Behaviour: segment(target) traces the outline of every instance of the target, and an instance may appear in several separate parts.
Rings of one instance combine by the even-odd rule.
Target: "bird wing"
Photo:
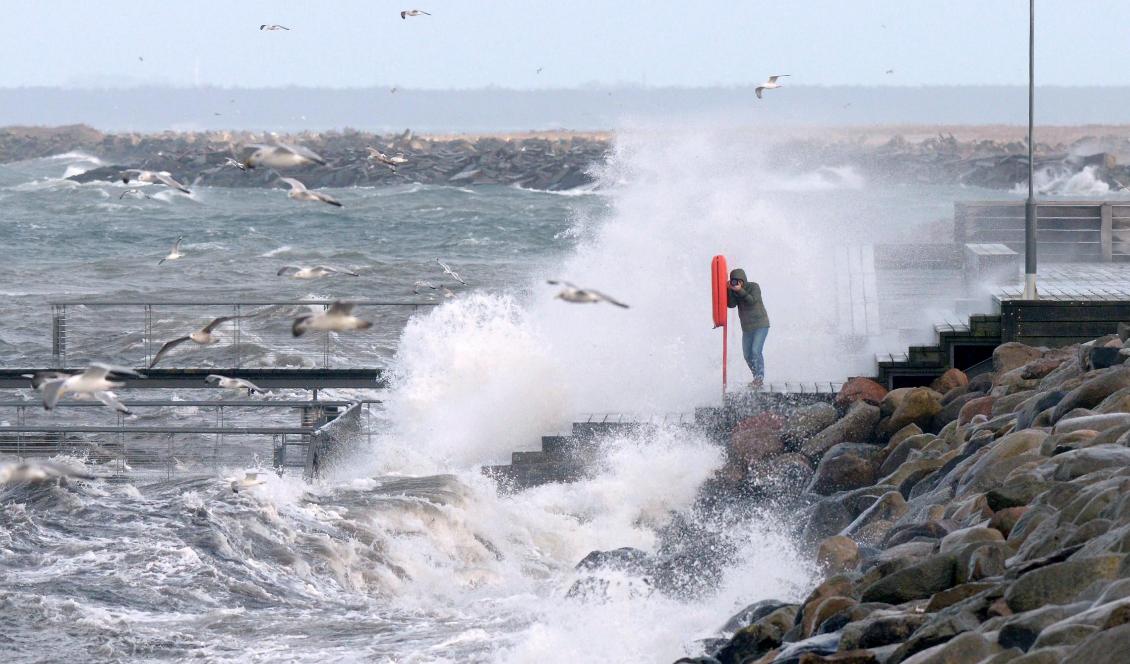
[[[62,387],[67,378],[61,378],[48,381],[43,385],[43,402],[45,410],[50,410],[54,408],[62,396]]]
[[[174,347],[180,344],[190,340],[190,337],[185,336],[177,338],[166,343],[161,347],[154,357],[149,366],[149,368],[153,368],[167,353],[170,350]]]
[[[326,313],[329,314],[346,315],[350,315],[354,307],[354,303],[341,301],[336,301],[331,304]]]
[[[551,285],[562,285],[571,288],[580,290],[576,285],[571,282],[562,280],[547,280],[547,283]]]
[[[294,154],[314,162],[320,165],[326,165],[327,163],[321,156],[306,147],[298,145],[293,145],[279,142],[278,147],[279,147]]]
[[[330,266],[318,265],[313,269],[328,271],[334,273],[346,274],[352,276],[359,276],[358,274],[349,270],[341,269]]]
[[[209,374],[204,379],[206,383],[218,383],[226,377],[214,374]]]
[[[165,173],[157,173],[155,176],[160,182],[171,188],[173,188],[187,194],[191,194],[190,190],[167,174]]]
[[[249,390],[253,392],[263,393],[265,391],[247,379],[237,378],[236,381],[240,386]]]
[[[772,83],[776,82],[778,78],[783,77],[787,77],[790,75],[773,75],[769,77],[768,82]]]
[[[402,19],[406,19],[407,13],[409,12],[405,11],[401,11],[400,14],[400,15]]]
[[[760,100],[762,97],[762,93],[765,88],[763,87],[765,86],[759,86],[755,88],[755,94]]]
[[[180,251],[183,239],[183,236],[178,237],[173,246],[172,251],[174,253],[179,253]]]
[[[298,180],[294,178],[283,177],[279,179],[288,185],[294,191],[306,191],[307,189],[305,185]]]
[[[230,316],[223,316],[215,318],[205,326],[202,330],[206,332],[210,332],[216,328],[219,325],[225,322],[239,318],[246,318],[251,317],[255,314],[248,314],[250,315]]]
[[[99,391],[93,393],[94,398],[95,398],[102,403],[118,412],[129,415],[131,412],[125,405],[118,400],[113,392],[107,391]]]
[[[276,276],[281,276],[288,273],[293,273],[298,271],[302,268],[295,266],[284,266],[277,271]]]
[[[123,366],[103,363],[93,363],[85,372],[89,372],[93,369],[97,370],[103,377],[109,374],[114,374],[127,375],[139,378],[145,378],[145,376],[131,368]]]
[[[629,308],[629,306],[599,291],[588,289],[588,292],[602,300],[614,305],[624,308]]]
[[[302,336],[306,330],[304,323],[314,316],[310,313],[302,314],[297,317],[292,324],[292,333],[294,337]]]
[[[310,192],[313,196],[322,202],[335,206],[340,207],[344,207],[341,203],[331,196],[320,192]]]

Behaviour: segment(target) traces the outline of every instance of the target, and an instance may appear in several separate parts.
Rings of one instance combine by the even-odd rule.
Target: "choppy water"
[[[335,350],[337,364],[386,364],[395,378],[373,446],[361,445],[339,474],[313,486],[288,476],[236,495],[216,476],[111,485],[100,481],[10,481],[0,486],[0,648],[10,661],[97,660],[504,662],[672,661],[715,633],[730,612],[764,597],[799,597],[810,582],[810,565],[798,557],[781,526],[757,514],[739,514],[721,526],[728,551],[713,589],[693,599],[670,597],[632,578],[616,578],[603,599],[566,596],[579,574],[573,567],[590,550],[634,546],[651,551],[674,513],[693,521],[696,489],[723,461],[717,447],[682,429],[607,440],[601,466],[585,481],[500,497],[477,468],[528,448],[582,411],[684,412],[715,399],[720,348],[709,322],[707,263],[720,252],[761,282],[774,325],[767,350],[771,376],[810,379],[849,375],[862,360],[839,347],[830,331],[829,251],[839,243],[880,239],[927,241],[929,222],[950,217],[953,200],[993,194],[946,188],[875,189],[844,168],[787,177],[759,169],[756,143],[708,132],[663,135],[626,133],[600,173],[601,194],[560,195],[501,188],[409,188],[332,190],[345,209],[291,202],[282,190],[197,189],[191,198],[147,186],[154,200],[117,200],[122,186],[69,183],[60,177],[90,164],[79,154],[0,167],[0,355],[5,366],[46,364],[50,353],[48,300],[86,296],[128,299],[417,299],[410,291],[416,279],[440,279],[433,258],[443,257],[472,283],[444,305],[403,318],[380,318],[372,333]],[[72,352],[136,363],[139,337],[114,331],[139,324],[135,314],[100,315],[79,308],[68,312],[95,340]],[[570,306],[554,299],[545,277],[564,278],[607,291],[632,307]],[[261,321],[253,358],[260,363],[303,363],[301,351],[276,349],[288,337],[285,316]],[[274,276],[287,263],[338,265],[362,275],[301,282]],[[207,313],[161,310],[156,327],[166,334]],[[185,235],[185,259],[156,266],[178,235]]]

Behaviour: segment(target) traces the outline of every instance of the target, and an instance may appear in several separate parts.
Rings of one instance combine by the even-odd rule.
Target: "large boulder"
[[[854,404],[843,417],[811,438],[802,445],[801,452],[813,460],[818,459],[833,446],[846,442],[868,442],[872,437],[874,428],[879,420],[879,408],[863,401]]]
[[[967,375],[962,371],[952,367],[945,372],[931,383],[930,388],[944,395],[950,390],[959,387],[967,386],[969,382]]]
[[[1056,422],[1067,413],[1077,408],[1091,408],[1097,406],[1110,395],[1122,389],[1130,387],[1130,367],[1117,367],[1096,372],[1077,387],[1068,392],[1055,407],[1052,413],[1052,421]]]
[[[992,396],[977,396],[977,397],[964,402],[958,414],[957,422],[963,426],[967,424],[977,415],[983,415],[988,418],[991,415],[994,402],[996,398]]]
[[[1122,664],[1127,661],[1128,653],[1130,653],[1130,624],[1126,624],[1093,634],[1085,639],[1069,652],[1068,657],[1062,661],[1084,664]]]
[[[911,600],[928,598],[938,592],[956,585],[958,578],[958,560],[955,554],[938,554],[879,579],[863,590],[862,597],[863,602],[881,602],[891,604],[900,604]]]
[[[1119,445],[1098,445],[1059,454],[1047,463],[1054,465],[1053,479],[1060,481],[1069,481],[1095,471],[1110,467],[1120,468],[1130,465],[1130,448]]]
[[[733,459],[740,464],[747,466],[769,459],[781,453],[785,448],[778,429],[748,427],[743,429],[737,429],[732,433],[729,451]]]
[[[1081,430],[1091,430],[1097,432],[1101,432],[1112,427],[1130,425],[1130,413],[1109,413],[1089,415],[1060,420],[1053,429],[1054,434],[1063,434]]]
[[[940,394],[928,388],[915,388],[906,394],[890,417],[882,423],[880,433],[888,436],[912,423],[924,429],[930,426],[932,421],[942,410]]]
[[[1001,374],[1023,366],[1039,358],[1046,352],[1045,348],[1032,347],[1018,342],[1009,342],[1000,345],[993,351],[992,360],[994,374]]]
[[[841,408],[845,408],[861,401],[869,402],[874,405],[880,404],[888,392],[886,388],[873,380],[861,377],[856,377],[849,380],[842,386],[835,398],[835,405]]]
[[[835,407],[827,403],[817,403],[799,408],[790,416],[781,431],[782,438],[791,449],[795,449],[806,440],[835,423],[838,418],[838,414]]]
[[[965,632],[943,643],[921,651],[902,661],[905,664],[963,664],[982,661],[1004,650],[1001,646],[982,635],[975,632]]]
[[[1055,563],[1029,571],[1018,578],[1006,591],[1005,600],[1010,610],[1019,613],[1036,609],[1046,604],[1064,604],[1072,601],[1085,589],[1095,581],[1116,579],[1123,556],[1114,554]]]
[[[797,605],[786,605],[775,610],[748,626],[737,631],[726,646],[717,653],[716,657],[723,664],[741,664],[748,661],[752,661],[780,645],[785,635],[793,625],[799,609]]]
[[[878,463],[882,448],[873,445],[854,443],[841,443],[834,446],[824,455],[816,469],[814,476],[807,490],[813,493],[828,495],[835,492],[865,487],[873,484],[876,478]]]

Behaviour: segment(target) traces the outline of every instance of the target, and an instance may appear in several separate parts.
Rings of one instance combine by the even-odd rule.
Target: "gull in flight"
[[[755,93],[758,99],[762,98],[762,94],[763,90],[772,89],[776,89],[783,86],[777,82],[778,78],[790,76],[788,75],[771,75],[766,82],[755,88]]]
[[[263,393],[267,392],[246,379],[229,377],[213,374],[211,374],[205,377],[205,382],[209,384],[223,389],[234,390],[247,390],[248,396],[257,393]]]
[[[356,277],[360,275],[352,271],[321,265],[312,267],[286,266],[279,269],[275,276],[289,275],[297,279],[311,279],[324,277],[333,274],[343,274]]]
[[[894,74],[896,70],[892,69],[887,69],[885,73],[888,74]]]
[[[590,289],[582,289],[571,283],[566,281],[548,280],[547,283],[551,285],[560,285],[564,287],[555,297],[571,303],[597,303],[603,301],[624,308],[628,308],[628,305],[614,299],[598,291]]]
[[[325,203],[339,207],[343,207],[341,203],[329,195],[319,192],[309,191],[304,184],[296,179],[284,177],[279,179],[290,187],[288,195],[291,199],[302,201],[312,201]]]
[[[334,301],[327,310],[317,313],[305,313],[298,316],[293,322],[292,331],[294,337],[299,337],[309,330],[322,331],[332,331],[363,330],[371,327],[372,323],[358,318],[351,313],[355,304],[341,301]]]
[[[31,483],[57,479],[61,482],[66,482],[68,478],[89,479],[94,479],[95,475],[88,473],[81,464],[60,463],[60,462],[43,460],[45,461],[29,461],[0,465],[0,485],[23,482]]]
[[[139,189],[132,188],[126,190],[119,196],[119,200],[121,200],[127,196],[138,198],[152,199],[152,197],[140,191]]]
[[[282,30],[289,31],[289,28],[278,24],[263,24],[258,28],[262,31],[277,31]]]
[[[109,380],[111,374],[129,375],[140,378],[145,377],[129,368],[103,364],[93,364],[79,374],[45,379],[41,384],[44,408],[51,411],[63,396],[69,393],[95,398],[108,406],[126,414],[130,414],[129,410],[116,399],[112,389],[122,387],[126,383]]]
[[[401,19],[405,19],[408,17],[414,17],[422,15],[432,15],[425,11],[415,9],[405,10],[400,12]]]
[[[127,184],[133,180],[149,183],[158,184],[163,184],[168,187],[182,192],[186,194],[191,194],[190,190],[182,184],[172,178],[170,173],[166,171],[157,172],[140,169],[128,169],[122,172],[121,177],[122,182]]]
[[[226,157],[224,166],[232,166],[237,168],[242,171],[246,172],[248,168],[247,165],[237,160],[230,157]]]
[[[133,413],[117,399],[117,395],[113,391],[105,390],[106,391],[85,392],[75,394],[76,399],[84,399],[93,398],[118,412],[128,415]],[[48,382],[68,379],[75,374],[61,372],[47,371],[30,374],[23,374],[23,376],[31,379],[31,386],[35,391],[42,392]]]
[[[260,485],[265,484],[265,480],[258,478],[259,473],[255,472],[245,472],[244,478],[226,478],[230,483],[231,490],[235,493]]]
[[[251,144],[254,150],[243,162],[246,168],[255,168],[261,166],[278,169],[313,164],[324,165],[328,164],[321,156],[305,147],[287,144],[281,142],[274,145]]]
[[[438,258],[437,257],[436,261],[439,266],[443,269],[444,273],[451,276],[455,280],[464,285],[468,285],[461,277],[458,273],[452,270],[453,269]]]
[[[438,291],[446,298],[454,297],[455,293],[445,286],[435,284],[425,281],[416,281],[414,285],[413,294],[420,294],[422,288],[425,288]]]
[[[396,172],[396,167],[404,164],[408,161],[401,152],[392,157],[375,148],[367,147],[369,154],[369,159],[377,161],[390,167],[392,171]]]
[[[202,328],[193,332],[188,335],[177,338],[165,343],[158,351],[150,363],[148,368],[153,368],[170,350],[180,344],[190,341],[200,345],[207,345],[219,341],[219,336],[213,333],[214,329],[224,323],[239,318],[249,318],[255,314],[239,316],[222,316],[214,319]]]
[[[169,254],[158,261],[157,266],[168,260],[176,260],[186,255],[181,251],[181,247],[183,239],[183,236],[177,238]]]

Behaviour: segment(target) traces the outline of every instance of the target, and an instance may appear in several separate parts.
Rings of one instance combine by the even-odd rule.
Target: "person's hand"
[[[730,289],[734,291],[738,292],[742,291],[743,286],[740,284],[735,284],[731,283],[730,285]]]

